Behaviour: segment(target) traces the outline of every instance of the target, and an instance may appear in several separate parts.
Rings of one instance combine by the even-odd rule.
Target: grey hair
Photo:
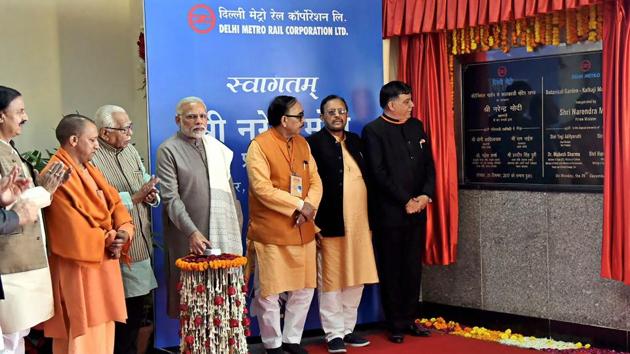
[[[199,103],[203,105],[206,110],[208,108],[207,107],[203,100],[201,98],[193,96],[189,96],[182,99],[177,103],[176,110],[177,115],[180,115],[184,113],[182,109],[182,107],[186,104],[195,103]]]
[[[113,128],[114,122],[112,115],[114,113],[127,113],[123,108],[115,105],[104,105],[97,109],[94,120],[96,125],[98,129],[103,128]]]

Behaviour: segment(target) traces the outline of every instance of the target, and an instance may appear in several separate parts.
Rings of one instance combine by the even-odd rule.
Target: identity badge
[[[302,189],[303,191],[302,182],[302,178],[299,176],[291,174],[290,179],[290,192],[292,196],[300,197],[301,199],[302,195]]]

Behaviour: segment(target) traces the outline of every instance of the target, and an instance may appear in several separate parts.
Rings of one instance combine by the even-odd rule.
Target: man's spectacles
[[[287,114],[284,115],[284,116],[292,118],[295,118],[299,120],[299,121],[303,121],[304,119],[304,112],[301,112],[295,115]]]
[[[343,108],[338,108],[340,109],[331,109],[326,111],[325,113],[330,116],[334,116],[335,114],[336,113],[340,115],[348,114],[346,113],[348,112],[347,110]]]
[[[132,123],[127,126],[122,128],[106,127],[106,129],[108,129],[122,132],[126,134],[129,134],[133,129],[133,123]]]
[[[203,120],[208,120],[208,115],[204,113],[200,114],[194,114],[190,113],[192,114],[182,114],[181,116],[185,119],[190,121],[194,121],[200,118]]]

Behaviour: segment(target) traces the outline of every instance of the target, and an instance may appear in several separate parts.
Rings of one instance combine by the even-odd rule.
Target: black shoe
[[[432,333],[421,325],[416,323],[412,323],[408,328],[406,332],[413,336],[420,337],[427,337]]]
[[[396,333],[394,334],[390,334],[388,338],[390,342],[397,343],[395,344],[399,344],[403,343],[404,339],[404,335],[402,334]]]
[[[308,351],[303,348],[300,344],[294,343],[283,343],[282,345],[282,349],[286,352],[290,353],[291,354],[308,354]]]
[[[276,348],[271,348],[265,349],[266,353],[269,354],[284,354],[284,350],[283,352],[282,347],[278,347]]]
[[[340,337],[337,337],[327,342],[327,349],[329,353],[344,353],[347,351],[344,342]]]
[[[354,347],[361,347],[366,346],[370,344],[369,340],[358,335],[353,332],[344,336],[343,341],[348,345]]]

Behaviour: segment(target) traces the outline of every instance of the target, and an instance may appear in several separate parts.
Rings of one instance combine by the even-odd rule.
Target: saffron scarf
[[[48,170],[55,162],[60,161],[73,170],[69,179],[57,189],[53,196],[51,206],[45,209],[45,220],[47,231],[49,248],[51,252],[63,258],[73,260],[86,265],[97,265],[101,263],[105,254],[105,241],[107,232],[111,230],[118,230],[120,226],[132,223],[132,219],[122,203],[118,193],[107,181],[100,171],[90,163],[79,166],[64,148],[59,148],[42,172]],[[89,174],[97,185],[97,190],[94,190],[93,185],[85,173]],[[132,228],[127,229],[131,229],[130,236],[134,236]]]

